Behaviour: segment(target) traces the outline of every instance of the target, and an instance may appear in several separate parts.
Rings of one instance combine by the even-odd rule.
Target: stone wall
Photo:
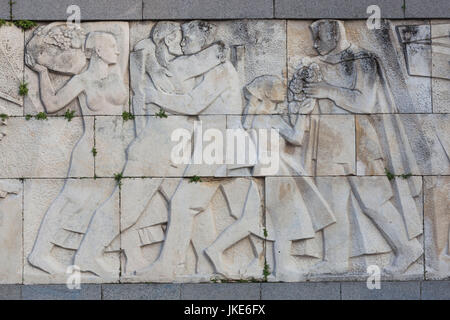
[[[369,29],[366,24],[366,1],[341,14],[342,0],[322,8],[323,1],[316,1],[313,6],[304,6],[302,1],[212,1],[168,1],[142,1],[108,1],[108,11],[102,1],[79,1],[83,20],[103,20],[79,25],[46,20],[65,20],[68,15],[51,1],[17,2],[13,8],[14,18],[39,20],[37,26],[26,31],[7,24],[0,27],[0,284],[36,284],[65,283],[73,271],[81,271],[81,280],[88,283],[262,281],[343,281],[366,280],[368,267],[375,266],[386,280],[444,279],[450,277],[450,117],[450,19],[382,20],[379,29]],[[380,8],[392,18],[421,18],[420,1],[381,1]],[[237,156],[246,155],[243,160],[220,161],[231,153],[231,133],[242,134],[244,140],[237,140]],[[9,18],[9,4],[0,0],[1,17]],[[444,18],[446,10],[430,11],[426,18]],[[206,19],[169,22],[165,19],[199,19]],[[334,17],[351,20],[313,19]]]

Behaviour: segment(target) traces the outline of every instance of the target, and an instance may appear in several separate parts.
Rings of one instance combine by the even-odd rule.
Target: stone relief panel
[[[450,168],[450,131],[448,115],[416,115],[385,115],[357,116],[357,159],[358,175],[386,175],[386,170],[397,175],[407,174],[418,175],[448,175]]]
[[[424,209],[425,215],[424,219],[425,227],[425,240],[426,254],[425,258],[426,264],[426,279],[442,279],[450,277],[450,217],[449,213],[450,201],[450,176],[442,176],[440,177],[424,177],[425,190],[424,199]]]
[[[78,115],[117,115],[129,110],[128,73],[129,28],[127,22],[107,22],[74,24],[56,23],[42,25],[26,34],[27,39],[25,57],[26,65],[25,78],[29,85],[29,95],[25,103],[25,114],[36,114],[40,112],[62,115],[68,110],[74,111]]]
[[[306,97],[318,100],[312,112],[321,113],[422,113],[432,112],[431,97],[431,84],[429,79],[409,76],[401,45],[397,37],[395,27],[400,23],[391,21],[384,21],[380,30],[369,30],[366,26],[364,21],[352,21],[344,22],[333,20],[320,20],[313,23],[306,21],[288,21],[287,33],[288,41],[288,78],[291,79],[306,63],[318,65],[314,69],[320,70],[320,81],[312,79],[305,90]],[[429,64],[432,60],[428,59],[421,63]]]
[[[184,23],[162,21],[157,23],[132,23],[131,28],[130,61],[131,85],[134,96],[133,101],[133,112],[138,115],[152,115],[161,109],[173,114],[197,115],[202,114],[243,114],[243,106],[242,87],[257,77],[266,74],[271,74],[285,79],[285,22],[264,21],[222,21],[218,22],[192,21]]]
[[[146,124],[141,134],[135,137],[135,125],[144,116],[136,116],[134,121],[123,121],[122,117],[100,117],[96,119],[96,147],[98,154],[96,158],[96,174],[101,177],[110,177],[117,173],[123,172],[124,177],[154,177],[211,176],[227,176],[226,164],[206,164],[203,155],[208,151],[207,147],[211,142],[204,140],[203,132],[211,129],[225,137],[226,116],[205,115],[197,119],[184,116],[170,116],[166,119],[154,116],[145,117]],[[198,146],[203,149],[195,153]],[[198,153],[199,159],[195,159]],[[180,158],[186,156],[185,160]]]
[[[2,259],[0,266],[0,284],[11,284],[22,283],[23,255],[22,236],[22,213],[23,185],[19,180],[0,180],[0,255]]]
[[[448,49],[450,42],[450,24],[446,21],[436,20],[432,20],[431,24],[423,24],[403,25],[397,27],[398,35],[403,48],[406,62],[409,74],[414,77],[423,77],[432,79],[432,90],[433,112],[438,113],[447,113],[448,109],[450,84],[450,53]]]
[[[248,171],[254,176],[311,176],[344,175],[355,174],[356,170],[355,163],[355,123],[353,115],[300,115],[292,112],[285,115],[263,115],[227,116],[227,126],[233,129],[244,128],[256,147],[261,147],[262,143],[267,138],[260,132],[269,129],[278,130],[269,134],[267,148],[271,153],[267,160],[259,158],[254,166],[249,164]],[[243,171],[229,172],[229,175],[244,175]],[[277,144],[271,144],[273,138]],[[276,170],[267,170],[272,167]]]
[[[414,177],[410,180],[419,188],[414,192],[398,194],[397,187],[385,177],[290,177],[267,177],[266,182],[266,226],[268,235],[267,260],[274,268],[271,276],[274,281],[289,281],[355,279],[365,279],[367,266],[373,264],[382,268],[382,275],[387,279],[406,279],[423,277],[422,202],[421,177]]]
[[[76,264],[80,269],[82,282],[116,282],[119,278],[120,263],[119,259],[120,241],[118,237],[113,237],[109,243],[103,245],[112,233],[118,235],[120,222],[118,194],[112,194],[116,184],[113,179],[36,179],[34,180],[25,180],[24,235],[24,252],[25,256],[24,277],[24,283],[65,283],[70,273],[67,268]],[[100,209],[108,210],[107,220],[101,219],[103,215]]]
[[[19,93],[19,85],[23,82],[24,66],[23,60],[24,48],[24,38],[21,29],[14,26],[9,26],[5,25],[0,28],[0,114],[23,116],[23,98]]]
[[[94,161],[91,150],[94,145],[94,123],[93,118],[83,120],[79,118],[74,119],[70,122],[63,118],[56,118],[50,117],[46,120],[38,120],[34,118],[27,120],[22,117],[12,117],[7,120],[8,133],[0,142],[0,178],[56,178],[77,177],[94,177]]]
[[[125,179],[122,189],[121,241],[123,253],[122,280],[140,282],[152,281],[159,282],[206,282],[216,279],[262,279],[264,260],[264,224],[262,206],[264,199],[261,181],[245,178],[223,179],[210,179],[197,183],[184,179]]]
[[[432,94],[433,104],[433,112],[438,113],[450,113],[450,49],[449,51],[450,43],[450,25],[449,21],[434,20],[431,22],[432,64],[432,86],[433,90]]]
[[[449,63],[449,21],[383,21],[381,30],[368,31],[364,21],[258,21],[116,22],[83,23],[79,26],[62,23],[42,24],[22,36],[22,51],[14,49],[16,28],[0,35],[1,70],[7,70],[0,79],[0,111],[12,117],[0,116],[0,204],[0,229],[6,230],[0,249],[13,257],[8,265],[0,267],[0,282],[66,283],[68,266],[79,266],[83,282],[208,282],[220,279],[270,281],[367,280],[366,266],[379,265],[384,279],[403,280],[429,278],[449,277],[447,212],[450,138],[448,113]],[[256,151],[257,162],[228,163],[228,130],[240,130],[246,140],[235,147]],[[18,69],[29,84],[29,96],[15,102],[9,80],[18,77]],[[270,153],[259,153],[264,138],[269,144]],[[49,115],[45,121],[32,116],[42,112]],[[75,118],[64,117],[67,111],[74,111]],[[25,178],[23,184],[13,179]]]

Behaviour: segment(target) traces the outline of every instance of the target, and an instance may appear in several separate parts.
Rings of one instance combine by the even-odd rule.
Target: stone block
[[[0,19],[4,19],[5,20],[10,18],[10,7],[9,0],[0,0]]]
[[[123,263],[121,282],[207,282],[220,279],[224,276],[230,279],[260,279],[262,275],[263,256],[262,225],[262,186],[259,181],[253,181],[242,178],[219,180],[204,179],[200,182],[191,182],[187,179],[168,178],[164,179],[138,179],[124,179],[122,189],[122,211],[121,221],[122,233],[121,237],[122,249],[127,258]]]
[[[106,284],[102,285],[103,295],[102,293],[103,300],[179,300],[180,296],[181,284]]]
[[[78,26],[59,22],[47,24],[39,24],[38,28],[27,31],[25,35],[26,41],[25,53],[26,57],[25,80],[29,85],[29,95],[25,98],[24,109],[25,114],[35,115],[40,112],[56,115],[65,115],[67,111],[72,112],[74,116],[101,115],[120,115],[125,111],[129,112],[129,87],[128,83],[129,39],[129,27],[127,22],[99,22],[83,23]],[[39,80],[39,75],[48,76],[49,82]],[[97,54],[95,50],[102,50],[101,56]],[[48,95],[43,98],[42,93]]]
[[[275,18],[302,19],[315,19],[320,18],[343,19],[367,19],[373,12],[367,13],[368,7],[375,4],[380,7],[382,18],[395,18],[399,19],[404,17],[403,8],[402,10],[403,0],[397,0],[391,1],[387,0],[383,0],[375,2],[368,0],[359,1],[351,0],[321,0],[313,2],[305,0],[275,0]]]
[[[328,49],[322,45],[317,52],[314,48],[310,21],[288,21],[287,32],[288,43],[287,47],[288,55],[288,78],[290,90],[299,91],[299,81],[292,81],[296,75],[302,77],[301,71],[310,66],[318,75],[306,80],[313,89],[305,96],[312,99],[312,105],[308,103],[304,108],[302,113],[320,113],[325,114],[352,113],[428,113],[432,111],[431,96],[431,83],[429,77],[410,75],[406,66],[408,57],[404,55],[404,46],[396,38],[397,34],[392,31],[398,26],[406,25],[410,26],[423,25],[424,21],[395,21],[383,20],[380,29],[375,32],[368,29],[364,21],[351,20],[337,23],[324,22],[314,25],[315,29],[326,28],[339,28],[341,33],[346,33],[338,43],[342,48],[354,45],[345,52],[346,58],[342,59],[333,54],[327,55]],[[332,87],[322,88],[317,93],[317,83],[321,79],[332,85]],[[423,66],[431,65],[431,56],[420,57]],[[355,82],[356,77],[361,80]],[[430,32],[428,28],[428,38]],[[337,87],[342,89],[332,89]]]
[[[73,10],[69,10],[70,5],[77,5],[80,9],[81,21],[86,20],[138,20],[142,19],[142,1],[138,0],[120,1],[122,0],[99,0],[95,1],[81,0],[64,0],[56,2],[49,0],[24,0],[15,2],[13,7],[15,19],[21,19],[47,21],[65,21],[74,14]]]
[[[270,281],[296,282],[309,280],[316,281],[367,279],[367,265],[377,265],[384,279],[406,280],[423,278],[423,258],[421,177],[412,177],[410,181],[419,189],[408,191],[406,184],[391,185],[387,177],[267,177],[265,186],[266,196],[266,216],[265,227],[267,232],[266,257],[271,270]],[[400,255],[396,254],[388,243],[392,243],[405,252]],[[405,208],[398,207],[397,203],[401,203]],[[398,198],[397,192],[402,192],[402,196]]]
[[[442,0],[434,0],[425,2],[418,0],[405,0],[405,18],[450,18],[450,5],[448,1]]]
[[[285,84],[286,38],[285,23],[281,21],[265,20],[238,20],[207,22],[191,21],[183,24],[163,22],[156,23],[152,22],[136,23],[131,24],[131,46],[133,50],[130,56],[131,86],[134,93],[133,102],[133,110],[136,115],[153,115],[163,109],[166,113],[187,115],[234,114],[239,115],[246,112],[247,108],[243,103],[242,89],[256,78],[266,75],[276,77],[281,84]],[[168,56],[180,55],[166,63],[154,54],[161,51],[167,51]],[[158,37],[161,32],[166,32],[167,44]]]
[[[424,219],[425,227],[426,279],[444,279],[450,277],[450,217],[449,213],[450,201],[449,195],[450,191],[450,177],[446,176],[438,177],[424,177],[425,189],[424,198],[425,214]]]
[[[19,88],[23,81],[24,67],[23,59],[24,49],[24,41],[23,32],[18,28],[14,26],[5,25],[0,28],[0,114],[4,114],[10,116],[19,116],[23,115],[23,96],[20,95]],[[2,139],[2,134],[0,129],[0,142]]]
[[[423,281],[422,284],[422,289],[421,296],[422,300],[449,300],[450,298],[450,281]]]
[[[391,173],[398,175],[410,174],[415,175],[448,175],[450,168],[448,157],[450,146],[450,133],[448,123],[449,119],[447,114],[431,114],[427,115],[411,114],[409,115],[383,115],[357,116],[356,132],[357,136],[357,159],[358,175],[386,175],[386,169]]]
[[[169,116],[168,118],[136,116],[136,122],[130,121],[125,121],[120,117],[97,117],[96,122],[96,146],[98,153],[96,160],[96,175],[110,177],[123,170],[123,175],[127,177],[160,177],[205,176],[226,176],[225,166],[220,161],[217,165],[207,161],[204,156],[209,149],[205,149],[210,143],[201,139],[202,133],[206,133],[211,128],[225,137],[226,116],[203,116],[198,119],[184,116]],[[135,129],[134,124],[144,120],[145,125],[138,137],[134,139]],[[203,151],[198,149],[195,154],[199,156],[194,158],[190,154],[200,146],[204,147]],[[194,130],[198,138],[192,139]]]
[[[170,178],[158,179],[127,178],[123,181],[121,206],[121,239],[122,249],[127,259],[123,261],[121,282],[216,282],[224,277],[237,280],[246,279],[261,279],[263,263],[262,191],[261,181],[242,178],[226,179],[203,179],[199,182],[191,182],[187,179]]]
[[[222,284],[183,284],[181,288],[181,299],[184,300],[260,300],[260,284],[254,283],[224,283]]]
[[[448,48],[450,45],[450,20],[431,20],[432,50],[432,90],[433,112],[436,113],[450,113],[450,52]]]
[[[0,155],[0,178],[26,178],[37,177],[44,178],[87,177],[94,177],[94,159],[91,152],[94,142],[94,125],[93,118],[77,118],[69,122],[63,118],[50,117],[46,120],[38,120],[34,118],[27,120],[22,117],[12,117],[6,120],[6,134],[0,142],[1,147],[3,151]]]
[[[342,283],[342,300],[420,300],[420,282],[416,281],[410,281],[406,282],[381,282],[381,289],[376,289],[368,290],[366,282],[354,282]]]
[[[22,283],[22,275],[23,263],[22,258],[23,254],[22,239],[22,211],[23,189],[23,184],[18,180],[0,180],[0,254],[3,258],[0,267],[0,284],[13,284]]]
[[[340,282],[323,282],[319,283],[261,283],[261,299],[264,300],[340,300]]]
[[[25,284],[44,284],[53,283],[62,284],[80,275],[81,283],[104,282],[117,282],[119,274],[119,256],[118,252],[120,247],[119,230],[119,196],[113,192],[118,184],[112,179],[54,179],[34,180],[25,180],[24,236],[24,251],[25,257],[24,280]]]
[[[26,285],[22,287],[22,299],[25,300],[101,300],[101,285],[82,285],[80,289],[69,289],[64,285]]]
[[[21,285],[14,285],[8,284],[6,285],[0,285],[0,300],[20,300],[21,298]]]
[[[187,0],[189,1],[177,0],[160,1],[158,0],[143,0],[143,19],[154,19],[158,20],[167,19],[224,19],[269,18],[273,18],[273,2],[269,0],[243,1],[239,0],[231,0],[227,1],[219,0]]]

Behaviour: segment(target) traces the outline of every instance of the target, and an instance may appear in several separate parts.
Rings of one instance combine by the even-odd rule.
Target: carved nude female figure
[[[37,50],[27,50],[26,61],[27,65],[39,74],[40,96],[47,113],[54,113],[64,108],[73,100],[78,98],[82,115],[110,108],[119,108],[127,102],[127,90],[119,74],[111,71],[110,66],[117,64],[120,53],[114,34],[103,32],[92,32],[87,35],[84,46],[84,53],[89,61],[87,68],[83,71],[74,75],[60,90],[54,91],[47,67],[39,64],[40,57],[36,54]],[[81,221],[85,221],[82,225],[87,228],[88,222],[95,208],[90,208],[96,204],[85,203],[76,199],[72,199],[77,193],[73,188],[72,181],[67,179],[57,197],[50,206],[43,219],[32,251],[28,257],[28,261],[33,265],[51,274],[65,272],[65,267],[51,255],[51,251],[57,241],[55,237],[71,214],[76,213]],[[83,119],[83,133],[76,144],[72,152],[68,176],[70,177],[84,161],[91,148],[84,129],[85,124]],[[68,63],[76,65],[82,57],[72,55],[73,60]]]

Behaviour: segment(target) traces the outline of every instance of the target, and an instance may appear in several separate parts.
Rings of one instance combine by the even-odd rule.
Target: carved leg
[[[89,225],[88,229],[74,258],[74,264],[80,267],[81,271],[89,271],[105,279],[107,279],[115,276],[114,272],[106,263],[103,258],[105,249],[119,233],[119,225],[114,223],[114,201],[115,197],[111,196],[106,202],[95,211]],[[117,187],[114,192],[119,189]]]
[[[30,264],[50,274],[66,273],[66,267],[51,255],[51,251],[53,247],[53,237],[54,235],[60,227],[61,221],[64,217],[64,208],[68,202],[65,198],[65,194],[63,191],[57,198],[54,203],[50,206],[43,219],[35,242],[32,250],[28,257],[28,260]]]
[[[423,253],[422,247],[417,239],[409,240],[400,214],[391,202],[385,202],[375,213],[371,210],[363,210],[372,220],[394,250],[395,257],[391,265],[385,268],[385,272],[390,274],[397,273],[402,273],[406,271],[410,265],[414,263]]]
[[[274,272],[277,280],[284,282],[300,281],[304,278],[296,267],[295,262],[291,254],[291,248],[292,242],[286,239],[281,235],[277,235],[274,245],[274,253],[275,261]]]
[[[329,274],[344,273],[348,271],[349,267],[349,257],[351,237],[350,235],[349,210],[350,185],[344,185],[344,181],[328,180],[319,180],[318,185],[321,191],[328,191],[323,194],[330,194],[331,198],[329,202],[336,219],[336,223],[330,225],[323,229],[323,235],[324,249],[323,260],[310,268],[309,274]]]
[[[240,219],[235,222],[222,232],[216,240],[205,250],[205,254],[209,257],[215,268],[216,272],[228,278],[232,277],[230,273],[226,268],[223,262],[222,256],[224,251],[231,246],[246,237],[250,234],[246,219]]]
[[[192,238],[192,233],[195,214],[196,215],[206,209],[213,196],[217,190],[220,184],[215,182],[191,183],[185,179],[181,182],[170,203],[170,209],[168,226],[166,232],[166,237],[160,254],[157,260],[147,268],[140,270],[137,274],[150,281],[173,281],[176,271],[177,266],[184,263],[187,251]]]
[[[124,252],[126,257],[125,272],[126,274],[130,274],[145,267],[148,263],[144,256],[143,257],[138,231],[134,229],[128,229],[121,234],[122,249]]]

